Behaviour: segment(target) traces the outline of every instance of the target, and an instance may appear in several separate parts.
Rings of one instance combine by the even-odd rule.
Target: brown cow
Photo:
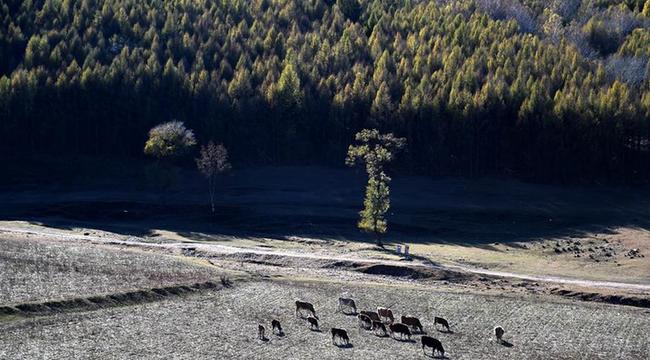
[[[378,316],[379,314],[380,319],[388,319],[390,324],[394,322],[394,317],[393,313],[391,309],[387,308],[378,307],[377,310]]]
[[[337,337],[344,341],[346,345],[349,345],[349,338],[347,333],[345,329],[332,328],[331,330],[332,338],[332,342],[333,344],[337,344],[335,340],[336,336]]]
[[[400,335],[400,339],[404,339],[403,338],[404,335],[408,335],[407,336],[410,341],[411,336],[411,333],[408,326],[404,324],[400,323],[395,323],[389,325],[391,336],[393,338],[395,338],[393,333],[399,333]]]
[[[423,328],[421,323],[419,319],[415,317],[403,316],[401,318],[401,322],[409,326],[420,333],[423,333]]]
[[[302,314],[302,311],[309,311],[312,315],[314,318],[318,319],[315,312],[314,306],[310,303],[297,300],[295,303],[296,305],[296,316],[299,316],[299,313]]]
[[[439,317],[434,317],[434,325],[437,329],[437,325],[439,324],[444,327],[445,327],[447,332],[450,332],[450,329],[448,321],[446,319]]]
[[[317,318],[311,316],[307,318],[307,321],[310,325],[310,329],[314,330],[314,326],[316,330],[320,330]]]
[[[438,351],[441,356],[444,357],[444,352],[445,352],[441,342],[439,340],[432,337],[426,336],[422,336],[421,340],[422,344],[422,350],[426,355],[425,351],[425,347],[429,347],[432,348],[432,356],[435,356],[436,351]]]
[[[373,321],[380,321],[380,319],[378,313],[370,311],[362,311],[359,313],[367,316]]]

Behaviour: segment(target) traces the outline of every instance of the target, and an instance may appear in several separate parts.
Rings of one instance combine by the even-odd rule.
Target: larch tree
[[[382,135],[377,129],[365,129],[356,134],[355,139],[357,143],[349,146],[346,161],[347,166],[354,166],[359,162],[365,163],[368,180],[365,193],[364,208],[361,212],[357,228],[374,234],[378,246],[383,246],[380,236],[388,230],[386,215],[390,207],[390,194],[389,185],[391,178],[384,172],[384,166],[393,160],[396,153],[406,145],[406,139],[397,137],[390,133]]]
[[[231,164],[229,163],[227,150],[223,144],[219,144],[215,145],[211,140],[207,145],[201,147],[200,153],[200,157],[196,159],[197,168],[204,176],[208,180],[209,192],[212,213],[215,213],[215,205],[214,200],[216,189],[216,180],[217,176],[223,174],[231,169]]]

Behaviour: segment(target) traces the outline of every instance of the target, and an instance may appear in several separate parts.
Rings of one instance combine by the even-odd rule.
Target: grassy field
[[[192,259],[149,252],[133,249],[112,247],[74,241],[57,241],[23,237],[1,236],[0,244],[0,305],[6,305],[29,302],[39,302],[84,296],[108,294],[118,292],[219,279],[220,272],[204,263]]]
[[[213,281],[218,283],[222,274],[239,274],[232,288],[194,288],[181,294],[103,303],[97,306],[60,308],[44,306],[49,311],[0,314],[0,359],[246,358],[259,359],[423,358],[416,335],[413,342],[402,342],[359,331],[355,318],[333,312],[337,296],[345,294],[356,299],[363,310],[390,305],[398,316],[405,314],[421,317],[428,333],[442,340],[449,359],[650,359],[650,310],[640,308],[571,301],[553,293],[563,286],[550,282],[524,281],[465,273],[457,267],[437,270],[425,279],[393,274],[414,263],[454,265],[531,274],[650,284],[650,193],[633,189],[563,188],[494,181],[429,180],[420,178],[395,178],[387,250],[380,250],[354,227],[362,193],[363,177],[329,169],[264,169],[243,171],[223,181],[217,214],[210,217],[204,204],[204,185],[169,195],[162,204],[156,194],[85,191],[0,192],[0,306],[94,297],[112,298],[121,293]],[[320,316],[322,332],[313,332],[293,314],[293,304],[297,297],[314,303]],[[278,318],[287,332],[285,337],[269,336],[267,343],[256,339],[258,322],[270,327],[271,318]],[[328,332],[331,327],[348,328],[353,346],[344,349],[333,346]],[[390,250],[394,244],[410,244],[416,261],[406,262]],[[434,315],[450,320],[454,334],[438,333],[433,327]],[[505,327],[508,346],[494,342],[492,330],[497,325]],[[362,267],[381,260],[394,265],[377,273]],[[618,289],[584,288],[579,291],[621,295]],[[633,296],[648,297],[647,291],[633,290]],[[217,252],[227,247],[247,251]]]
[[[379,305],[392,306],[397,316],[409,314],[421,317],[427,332],[442,341],[449,359],[642,359],[650,357],[650,345],[647,341],[650,318],[648,311],[632,308],[479,295],[447,293],[424,287],[379,286],[323,282],[264,282],[239,282],[232,288],[154,303],[75,314],[67,314],[0,324],[0,343],[16,345],[0,347],[0,358],[19,359],[48,358],[105,359],[142,358],[173,358],[186,359],[209,358],[244,358],[248,359],[423,358],[419,345],[419,336],[413,336],[416,343],[377,337],[367,332],[358,330],[356,318],[334,312],[336,296],[344,293],[355,298],[361,309],[372,309]],[[311,331],[305,323],[294,316],[293,301],[298,298],[313,302],[320,317],[322,332]],[[282,321],[286,336],[268,335],[268,342],[256,340],[258,323],[266,324],[268,330],[272,317]],[[332,346],[328,330],[333,326],[348,329],[352,345],[349,349]],[[433,330],[433,316],[443,316],[450,321],[453,333],[447,334]],[[506,331],[505,339],[510,345],[501,345],[493,340],[492,329],[495,325],[502,325]]]

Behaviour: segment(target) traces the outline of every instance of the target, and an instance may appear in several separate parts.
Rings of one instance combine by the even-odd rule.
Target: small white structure
[[[407,259],[410,258],[410,251],[409,253],[410,246],[405,244],[397,244],[396,247],[396,253],[399,255],[404,255]],[[402,251],[403,248],[403,253]]]

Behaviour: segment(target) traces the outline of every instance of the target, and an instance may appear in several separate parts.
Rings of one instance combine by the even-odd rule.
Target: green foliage
[[[642,13],[644,16],[650,18],[650,0],[646,0],[645,4],[643,8]]]
[[[376,129],[364,129],[355,135],[355,140],[359,143],[356,145],[349,145],[346,161],[346,165],[351,166],[355,166],[359,160],[365,163],[367,173],[369,177],[373,177],[377,176],[384,171],[384,165],[390,162],[394,159],[396,152],[404,148],[406,144],[406,139],[397,137],[392,134],[382,134]]]
[[[406,139],[396,137],[392,134],[382,134],[376,129],[365,129],[356,134],[355,138],[358,144],[349,146],[346,162],[347,166],[354,166],[360,161],[365,163],[368,180],[364,202],[364,208],[360,213],[360,218],[358,226],[361,230],[374,233],[377,238],[377,244],[382,245],[379,236],[387,231],[386,215],[390,207],[389,186],[390,179],[384,171],[384,165],[392,161],[397,151],[401,150],[406,144]]]
[[[618,38],[617,34],[610,29],[606,27],[605,23],[601,20],[592,19],[584,26],[583,31],[587,37],[591,45],[603,55],[608,55],[616,51],[618,47],[619,38]]]
[[[342,13],[349,19],[352,21],[357,21],[361,15],[362,11],[361,5],[358,0],[337,0],[337,4]]]
[[[626,40],[619,49],[618,54],[623,56],[646,57],[650,57],[650,29],[636,29],[628,36]]]
[[[648,26],[639,14],[648,12],[648,1],[626,0],[571,1],[513,0],[434,1],[416,0],[256,0],[192,1],[116,0],[96,1],[6,0],[0,7],[0,112],[0,153],[132,156],[142,155],[142,135],[162,119],[177,118],[206,138],[221,138],[239,161],[259,163],[304,163],[337,164],[345,152],[350,138],[362,128],[374,127],[410,138],[403,167],[428,174],[474,175],[481,174],[513,174],[548,181],[577,179],[642,180],[650,178],[650,155],[629,148],[629,140],[650,138],[642,106],[650,91],[649,75],[628,82],[625,107],[612,112],[633,115],[611,119],[612,108],[603,105],[621,71],[609,61],[611,55],[638,63],[648,58]]]
[[[390,207],[389,186],[390,179],[385,173],[381,172],[376,176],[369,178],[366,188],[364,203],[364,208],[360,213],[360,219],[358,223],[358,228],[364,231],[376,234],[377,235],[386,233],[387,227],[386,215]]]
[[[302,102],[302,94],[300,80],[295,70],[294,66],[289,62],[283,69],[272,99],[271,102],[280,106],[286,109],[300,106]]]
[[[178,121],[173,121],[158,125],[149,131],[149,137],[145,144],[144,150],[145,154],[152,156],[158,159],[174,159],[182,156],[188,153],[191,148],[196,144],[194,133],[190,130],[186,129],[183,123]]]

